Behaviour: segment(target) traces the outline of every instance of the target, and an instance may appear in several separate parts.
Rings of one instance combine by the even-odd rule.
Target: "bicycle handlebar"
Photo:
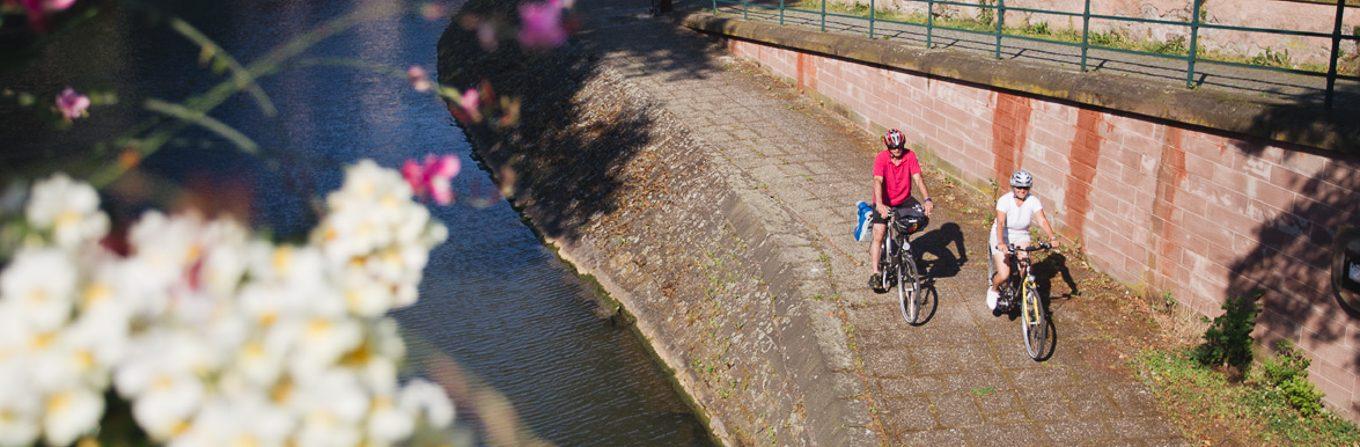
[[[1019,251],[1029,252],[1052,249],[1052,245],[1047,242],[1043,242],[1036,246],[1028,247],[1018,247],[1013,244],[1008,245],[1011,253]]]

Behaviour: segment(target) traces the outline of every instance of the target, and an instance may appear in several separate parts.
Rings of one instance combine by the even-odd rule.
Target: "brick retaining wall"
[[[1124,282],[1171,294],[1178,301],[1204,315],[1216,316],[1225,297],[1259,287],[1266,289],[1258,332],[1264,339],[1294,339],[1313,359],[1311,377],[1326,394],[1326,402],[1354,420],[1360,412],[1360,320],[1347,314],[1334,299],[1328,281],[1332,237],[1343,224],[1356,224],[1360,202],[1360,162],[1320,155],[1321,151],[1202,130],[1197,128],[1028,96],[744,40],[728,40],[731,53],[754,61],[811,93],[825,98],[871,133],[897,126],[931,158],[944,162],[965,179],[982,184],[1000,179],[1020,166],[1036,175],[1036,190],[1064,234],[1081,241],[1092,264]]]

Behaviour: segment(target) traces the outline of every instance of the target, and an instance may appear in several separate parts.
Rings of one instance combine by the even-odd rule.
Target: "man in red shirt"
[[[873,241],[870,247],[871,264],[875,270],[869,281],[871,288],[877,291],[882,289],[882,279],[879,264],[883,239],[886,231],[887,216],[890,209],[899,216],[923,213],[928,216],[933,212],[933,205],[921,174],[921,168],[915,153],[905,148],[905,137],[898,129],[891,129],[882,137],[886,149],[878,154],[874,161],[872,186],[873,194]],[[919,189],[919,196],[925,198],[919,202],[911,197],[913,181]]]

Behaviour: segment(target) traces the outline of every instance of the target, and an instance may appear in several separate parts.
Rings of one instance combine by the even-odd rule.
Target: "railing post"
[[[785,0],[780,0],[779,7],[779,23],[781,26],[784,25],[785,17]]]
[[[749,0],[743,0],[741,1],[743,20],[749,20],[748,8],[749,10]]]
[[[1089,43],[1090,2],[1092,0],[1085,0],[1085,5],[1083,15],[1082,42],[1081,47],[1081,71],[1086,72],[1087,70],[1087,59]]]
[[[1187,84],[1187,88],[1194,88],[1194,75],[1195,63],[1197,58],[1198,32],[1201,19],[1199,13],[1203,0],[1192,0],[1192,19],[1190,24],[1191,30],[1190,44],[1187,59],[1188,63],[1186,80]]]
[[[875,12],[875,0],[870,0],[869,23],[869,38],[872,39],[874,38]]]
[[[1338,60],[1340,44],[1340,35],[1343,23],[1344,8],[1346,0],[1337,0],[1337,7],[1331,45],[1329,65],[1325,95],[1325,107],[1330,109],[1333,105],[1333,101],[1335,85],[1338,69]]]
[[[933,12],[934,0],[927,0],[928,5],[927,14],[927,29],[926,44],[928,49],[933,47],[932,39],[933,37]]]
[[[820,11],[821,17],[820,28],[821,32],[826,32],[826,0],[822,0],[821,5],[821,13]]]
[[[1001,47],[1004,22],[1004,15],[1005,11],[1004,0],[997,0],[996,3],[997,6],[995,10],[996,29],[996,35],[995,58],[1000,59],[1001,57]]]

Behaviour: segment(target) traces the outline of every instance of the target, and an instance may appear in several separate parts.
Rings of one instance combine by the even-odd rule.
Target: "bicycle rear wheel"
[[[921,295],[919,285],[919,280],[914,259],[910,252],[903,251],[897,262],[897,283],[899,294],[899,306],[905,321],[914,326],[919,321],[921,304]]]
[[[1038,293],[1033,284],[1026,283],[1023,288],[1021,316],[1022,331],[1027,352],[1033,360],[1044,360],[1051,342],[1052,333],[1048,316],[1043,306]]]

